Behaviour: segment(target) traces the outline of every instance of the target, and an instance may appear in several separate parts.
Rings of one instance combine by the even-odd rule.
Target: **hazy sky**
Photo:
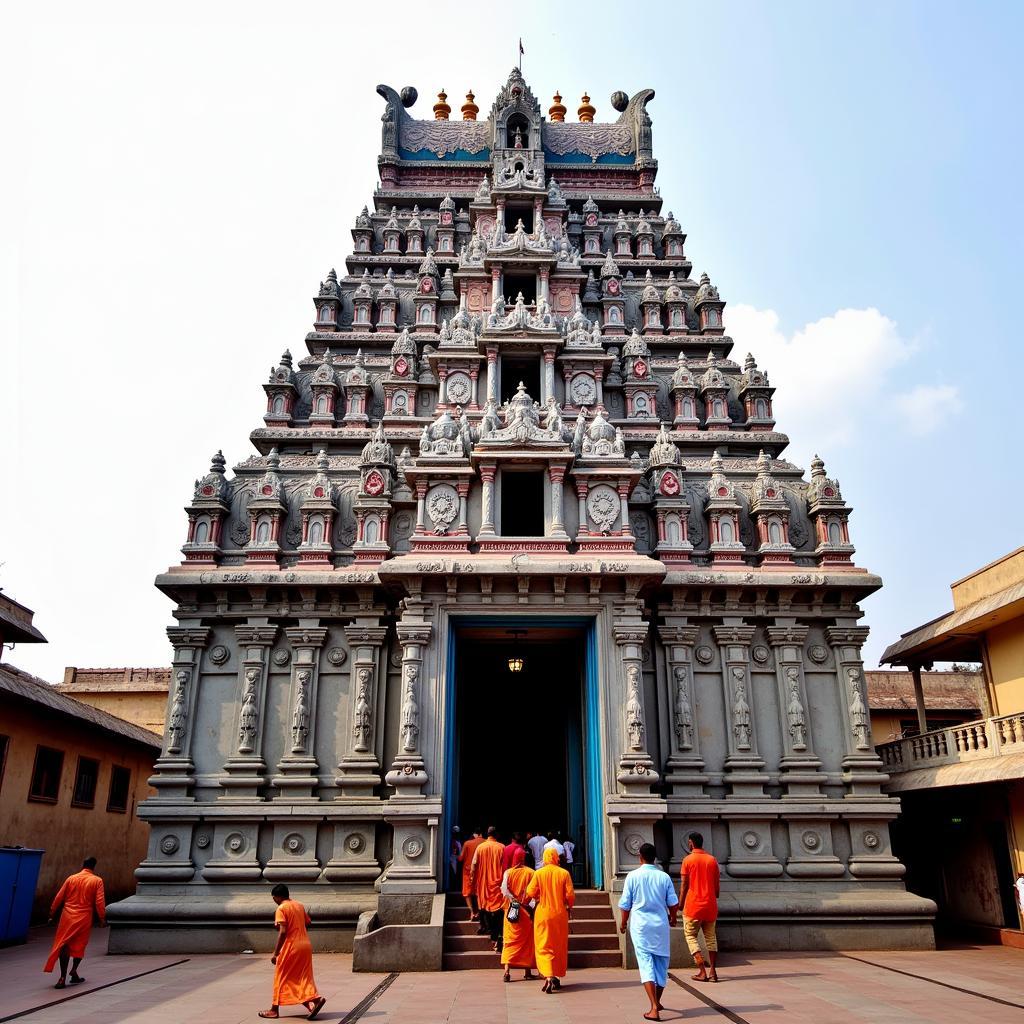
[[[3,658],[54,680],[66,666],[165,665],[171,605],[151,584],[156,573],[179,560],[192,484],[219,446],[232,464],[252,453],[247,433],[262,422],[265,375],[285,347],[300,351],[313,318],[311,295],[329,267],[344,264],[354,215],[372,198],[380,139],[378,81],[420,90],[413,116],[426,117],[440,87],[457,110],[468,87],[485,114],[524,41],[524,74],[545,107],[556,88],[573,111],[586,90],[608,120],[610,92],[650,87],[660,190],[686,231],[695,275],[706,269],[720,288],[739,359],[749,349],[773,378],[779,427],[792,435],[791,457],[804,467],[818,450],[855,510],[850,524],[859,562],[884,576],[887,586],[866,604],[871,665],[888,641],[949,608],[948,582],[1021,544],[1019,242],[1024,230],[1021,186],[1021,5],[921,3],[570,4],[487,5],[177,4],[150,16],[141,4],[8,4],[0,8],[0,430],[6,454],[0,507],[0,587],[32,608],[49,645],[21,646]]]

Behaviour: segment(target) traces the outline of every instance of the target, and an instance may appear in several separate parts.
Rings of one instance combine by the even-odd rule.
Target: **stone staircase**
[[[568,965],[570,970],[592,967],[621,967],[623,963],[615,919],[607,893],[593,890],[576,890],[576,902],[571,916]],[[477,934],[478,923],[470,921],[464,898],[456,894],[448,894],[445,914],[443,966],[445,970],[484,969],[500,967],[500,956],[492,951],[489,936]]]

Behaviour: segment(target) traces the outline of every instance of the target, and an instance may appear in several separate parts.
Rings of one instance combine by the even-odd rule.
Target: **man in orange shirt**
[[[54,899],[50,909],[51,921],[63,907],[52,949],[44,967],[45,973],[50,973],[58,959],[60,963],[60,977],[54,988],[63,989],[67,983],[75,985],[86,981],[77,972],[90,938],[94,912],[101,927],[105,927],[105,902],[103,881],[94,871],[97,861],[93,856],[84,861],[82,870],[68,877]],[[71,960],[71,973],[68,979],[69,960]]]
[[[691,832],[688,837],[689,855],[682,861],[681,872],[680,901],[683,905],[684,931],[688,947],[700,971],[691,977],[698,982],[719,982],[716,970],[717,950],[716,924],[718,909],[717,902],[720,891],[720,872],[717,860],[703,849],[703,838],[700,833]],[[699,932],[703,934],[708,953],[709,964],[705,964],[698,937]]]
[[[491,825],[487,830],[487,838],[476,849],[472,859],[471,873],[480,914],[481,926],[486,926],[495,951],[500,950],[503,931],[503,908],[504,898],[500,888],[503,875],[502,862],[504,846],[497,838],[497,829]]]
[[[473,885],[471,875],[471,868],[477,847],[484,841],[481,829],[475,827],[471,838],[464,843],[458,856],[458,860],[462,868],[462,895],[466,900],[470,913],[470,921],[477,921],[478,917]],[[481,928],[479,933],[483,933],[485,929]]]

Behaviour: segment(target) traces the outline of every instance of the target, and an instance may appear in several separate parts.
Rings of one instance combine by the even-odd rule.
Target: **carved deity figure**
[[[364,752],[368,750],[371,735],[372,721],[371,709],[369,701],[369,694],[371,674],[368,668],[360,668],[357,673],[357,691],[353,724],[353,733],[356,741],[354,747],[357,752]]]
[[[172,753],[178,753],[181,749],[188,715],[187,708],[187,694],[188,674],[182,670],[176,674],[176,686],[168,721],[168,741],[167,752]]]
[[[416,692],[419,668],[415,665],[411,664],[405,668],[405,685],[403,691],[401,711],[401,728],[403,740],[403,749],[408,752],[413,752],[417,750],[419,727],[419,706]]]
[[[860,684],[860,676],[858,670],[854,668],[848,668],[847,673],[852,698],[849,707],[852,731],[858,750],[870,749],[870,728],[868,710],[864,701]]]
[[[786,673],[789,698],[787,708],[788,725],[794,751],[806,749],[806,719],[805,710],[800,698],[799,679],[798,671],[794,668],[789,668]]]
[[[734,700],[732,709],[733,717],[733,730],[738,750],[750,750],[752,733],[750,707],[746,698],[746,688],[744,672],[740,669],[735,668],[731,671],[734,679]]]
[[[631,750],[644,750],[644,732],[643,709],[640,692],[640,675],[639,668],[632,663],[626,670],[628,696],[626,704],[626,724]]]
[[[675,723],[680,749],[685,750],[692,750],[693,726],[692,711],[689,698],[687,672],[683,666],[677,666],[674,670],[674,676],[676,684],[675,717]]]
[[[292,748],[293,752],[304,752],[309,731],[310,718],[309,705],[309,691],[311,680],[311,671],[303,670],[298,673],[296,697],[292,723],[293,743]]]
[[[544,422],[544,429],[548,431],[556,433],[561,436],[563,432],[563,425],[562,412],[557,402],[553,396],[549,396],[546,403],[546,414]]]
[[[256,689],[260,674],[256,668],[249,668],[245,674],[246,682],[239,719],[239,741],[238,750],[242,753],[248,753],[254,751],[256,733],[259,715],[256,703]]]

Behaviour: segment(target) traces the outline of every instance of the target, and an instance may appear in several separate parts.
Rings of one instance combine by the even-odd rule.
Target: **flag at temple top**
[[[523,55],[525,52],[523,47],[521,37],[519,40],[519,55]]]

